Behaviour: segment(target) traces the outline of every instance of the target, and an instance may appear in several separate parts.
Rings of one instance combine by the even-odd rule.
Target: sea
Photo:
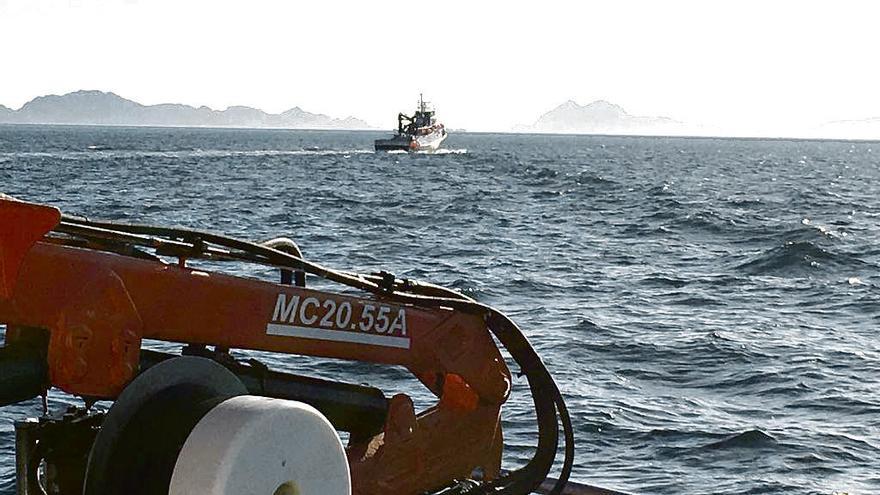
[[[374,153],[371,142],[383,132],[47,126],[0,126],[0,192],[95,219],[180,226],[216,231],[255,241],[283,235],[297,240],[307,258],[335,268],[365,272],[390,271],[397,276],[443,284],[505,311],[521,326],[556,379],[570,409],[576,436],[575,481],[641,494],[880,494],[880,142],[454,133],[435,154]],[[305,357],[239,352],[238,356],[259,358],[273,368],[411,393],[419,407],[429,407],[434,399],[402,368]],[[536,441],[533,409],[523,377],[516,377],[512,395],[504,409],[505,467],[513,468],[527,461]],[[39,399],[0,409],[0,495],[14,494],[14,421],[41,412]],[[234,274],[275,280],[276,271],[248,265],[226,265]],[[53,411],[78,403],[78,399],[54,392],[49,399]],[[333,290],[333,286],[311,278],[309,284]]]

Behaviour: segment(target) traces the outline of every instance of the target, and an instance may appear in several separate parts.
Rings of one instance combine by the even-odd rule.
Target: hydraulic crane
[[[44,395],[50,387],[84,399],[85,407],[16,424],[19,493],[58,495],[159,495],[181,490],[200,468],[213,480],[221,476],[196,462],[202,455],[227,456],[237,426],[223,426],[209,437],[228,447],[196,448],[198,435],[231,407],[234,415],[268,403],[274,418],[291,414],[283,401],[300,404],[349,437],[341,453],[354,494],[494,493],[529,494],[544,482],[557,454],[561,426],[564,448],[561,474],[551,493],[561,493],[572,468],[574,447],[570,419],[557,385],[520,329],[503,313],[448,288],[402,279],[384,272],[367,275],[335,270],[304,259],[294,242],[281,238],[260,244],[194,230],[95,221],[62,214],[58,209],[2,197],[0,201],[0,324],[6,324],[6,344],[0,350],[0,406]],[[438,398],[427,410],[416,411],[410,397],[401,393],[388,397],[378,388],[270,370],[259,361],[235,359],[233,349],[341,359],[404,367]],[[503,441],[500,414],[511,390],[511,375],[498,344],[505,348],[528,382],[534,402],[538,440],[534,456],[524,467],[502,473]],[[280,282],[246,278],[204,268],[225,261],[246,262],[279,268]],[[341,293],[306,288],[306,275],[339,284]],[[182,344],[180,355],[145,348],[144,340]],[[275,494],[306,492],[292,480],[280,484]],[[107,412],[97,412],[90,408],[96,401],[114,401]],[[271,448],[259,462],[273,466]]]

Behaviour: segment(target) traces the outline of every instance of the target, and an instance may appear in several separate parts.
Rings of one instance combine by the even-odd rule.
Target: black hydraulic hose
[[[573,466],[575,440],[569,412],[557,385],[533,348],[529,345],[531,352],[538,363],[538,368],[547,374],[548,386],[552,387],[553,400],[558,411],[563,428],[565,452],[563,465],[560,476],[549,493],[555,495],[561,493],[570,477]],[[417,293],[423,293],[447,297],[456,297],[476,303],[473,299],[450,289],[434,284],[420,282],[418,283],[409,283],[407,287]],[[513,326],[518,334],[525,340],[525,337],[513,321],[493,308],[488,308],[498,317],[503,318],[502,323]],[[505,349],[511,350],[505,343]],[[490,329],[495,328],[490,324]],[[497,337],[497,332],[493,331]]]
[[[265,260],[246,259],[246,261],[253,261],[302,270],[308,273],[339,283],[370,292],[375,292],[380,289],[378,285],[367,281],[362,278],[327,268],[320,265],[272,248],[255,243],[240,240],[208,232],[174,228],[106,222],[91,221],[78,218],[63,217],[61,225],[64,229],[68,224],[93,227],[105,230],[114,230],[144,236],[163,236],[182,239],[196,244],[203,243],[212,243],[226,247],[264,256]],[[161,241],[149,237],[150,241]],[[79,234],[85,234],[80,229]],[[178,241],[171,241],[177,245]]]
[[[553,394],[553,381],[543,364],[526,338],[507,317],[500,313],[494,313],[490,316],[489,327],[519,365],[527,378],[535,407],[539,436],[535,456],[523,467],[513,472],[510,480],[503,477],[489,485],[503,486],[497,493],[513,494],[530,493],[541,485],[549,472],[555,459],[558,446],[558,423]]]
[[[391,291],[376,277],[357,275],[331,269],[264,245],[211,233],[185,229],[91,221],[78,218],[64,217],[60,231],[88,237],[90,228],[100,229],[99,235],[106,235],[106,231],[116,231],[135,235],[125,240],[159,248],[164,240],[144,236],[161,236],[192,243],[193,247],[209,243],[241,251],[251,256],[241,256],[242,260],[301,270],[319,277],[405,303],[430,307],[444,306],[473,314],[481,314],[487,317],[487,326],[509,352],[527,378],[535,407],[538,426],[538,444],[534,457],[524,466],[486,484],[486,492],[515,495],[531,493],[541,485],[552,467],[558,447],[558,427],[561,419],[565,441],[565,456],[560,477],[550,494],[557,495],[562,492],[570,475],[574,458],[574,437],[569,414],[559,389],[546,367],[519,327],[508,317],[499,311],[449,289],[431,284],[413,283],[394,283]],[[170,241],[176,247],[180,247],[178,241]],[[406,292],[392,290],[398,287]]]

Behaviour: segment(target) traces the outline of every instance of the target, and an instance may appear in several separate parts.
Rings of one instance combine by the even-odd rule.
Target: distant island
[[[855,120],[841,120],[826,122],[820,128],[818,133],[825,137],[845,139],[862,139],[873,140],[880,139],[880,117]]]
[[[766,127],[738,128],[727,125],[709,125],[681,122],[667,117],[657,116],[633,116],[618,105],[601,99],[585,105],[580,105],[570,99],[542,115],[532,125],[520,125],[513,128],[511,132],[575,134],[632,135],[659,136],[701,136],[803,138],[812,139],[842,139],[875,140],[880,139],[880,117],[869,118],[857,120],[840,120],[816,124],[804,123],[797,127],[786,132],[774,133]]]
[[[600,134],[649,135],[656,134],[665,135],[686,133],[686,128],[685,124],[666,117],[648,117],[631,115],[618,105],[603,100],[599,100],[582,106],[573,101],[569,100],[540,116],[534,124],[526,126],[517,126],[514,130],[518,132],[593,134]]]
[[[104,125],[159,126],[230,127],[309,129],[373,129],[368,123],[355,117],[339,119],[320,114],[311,113],[295,107],[279,114],[269,114],[259,109],[243,106],[233,106],[223,110],[215,110],[205,106],[197,107],[180,104],[143,105],[110,92],[83,90],[61,95],[48,95],[35,98],[16,110],[0,105],[0,124],[6,123]]]

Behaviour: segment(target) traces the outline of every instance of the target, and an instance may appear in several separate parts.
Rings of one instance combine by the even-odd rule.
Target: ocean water
[[[647,494],[880,493],[880,143],[856,142],[470,134],[451,135],[444,153],[434,155],[374,154],[370,143],[382,133],[299,131],[0,126],[0,192],[94,218],[210,229],[257,241],[281,234],[297,239],[307,257],[336,268],[394,273],[451,286],[509,313],[524,329],[555,376],[571,410],[578,444],[574,480]],[[272,367],[412,392],[420,405],[430,398],[400,369],[301,357],[260,355]],[[504,412],[507,467],[527,460],[535,440],[529,399],[521,378]],[[0,410],[0,494],[14,493],[12,421],[40,411],[34,401]],[[276,276],[259,268],[235,265],[229,269],[246,276]],[[60,408],[76,399],[54,394],[52,407]]]

